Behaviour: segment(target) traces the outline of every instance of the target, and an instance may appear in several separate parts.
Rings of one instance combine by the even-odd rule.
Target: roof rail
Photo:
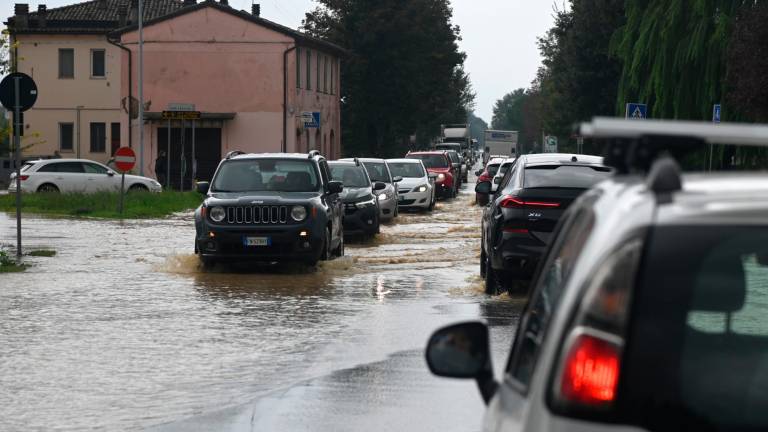
[[[319,150],[313,149],[308,152],[308,158],[311,159],[316,156],[321,156],[321,152]]]
[[[682,184],[681,169],[677,162],[670,156],[663,156],[654,162],[647,177],[646,182],[648,187],[659,199],[660,203],[666,203],[671,202],[671,193],[682,190]]]
[[[240,155],[245,154],[245,152],[238,150],[233,150],[235,151],[231,151],[226,154],[225,159],[230,159],[236,156]]]

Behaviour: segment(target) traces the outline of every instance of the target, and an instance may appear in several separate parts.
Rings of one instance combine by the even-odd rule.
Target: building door
[[[179,189],[183,178],[184,190],[191,190],[193,180],[192,147],[192,130],[190,126],[184,129],[183,152],[182,156],[182,149],[181,128],[171,128],[171,141],[170,152],[168,148],[168,128],[158,128],[158,151],[166,151],[170,160],[170,169],[169,176],[170,186],[174,189]],[[203,181],[210,181],[221,159],[221,128],[195,128],[195,138],[196,180]]]

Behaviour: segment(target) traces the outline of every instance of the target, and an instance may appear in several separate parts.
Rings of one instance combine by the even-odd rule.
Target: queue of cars
[[[195,213],[195,252],[205,267],[224,261],[301,261],[311,266],[321,261],[344,255],[344,236],[372,237],[379,233],[381,221],[395,219],[401,209],[433,210],[438,197],[455,197],[460,186],[461,164],[452,164],[448,151],[408,153],[403,159],[356,158],[328,161],[316,150],[305,154],[245,154],[241,152],[230,152],[220,163],[211,182],[198,182],[197,189],[207,197]]]
[[[765,360],[768,354],[768,183],[765,173],[723,173],[683,174],[679,164],[692,151],[718,144],[768,146],[768,127],[669,121],[596,119],[581,126],[581,135],[607,145],[605,160],[576,155],[577,161],[547,160],[548,155],[522,156],[503,179],[495,205],[505,200],[543,214],[534,221],[524,220],[527,235],[548,242],[530,284],[528,303],[521,317],[501,381],[496,381],[490,355],[488,326],[482,322],[465,322],[439,329],[429,340],[426,351],[427,366],[438,376],[474,379],[487,406],[484,431],[768,431],[768,377]],[[546,222],[550,227],[543,236],[533,228],[554,209],[560,222]],[[505,225],[516,229],[522,220],[504,215]],[[489,189],[488,182],[481,182],[479,194]],[[486,248],[495,243],[484,238]]]

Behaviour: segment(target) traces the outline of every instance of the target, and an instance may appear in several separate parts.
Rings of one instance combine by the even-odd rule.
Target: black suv
[[[512,281],[526,281],[530,278],[538,263],[539,258],[549,243],[556,223],[573,200],[590,187],[611,175],[611,168],[602,165],[602,157],[553,153],[520,156],[507,172],[483,213],[480,270],[486,281],[486,293],[496,294]],[[491,182],[485,181],[476,184],[476,194],[487,197],[491,190]]]
[[[204,265],[209,266],[220,261],[277,261],[298,260],[314,266],[318,260],[329,260],[333,255],[342,256],[344,252],[342,221],[344,209],[340,197],[344,185],[331,179],[328,163],[316,150],[307,154],[245,154],[241,152],[231,152],[220,163],[210,184],[206,182],[198,183],[198,191],[208,196],[195,213],[196,239],[194,248]]]
[[[357,235],[372,236],[378,233],[380,229],[380,210],[376,192],[386,188],[386,184],[382,182],[371,182],[370,177],[364,165],[358,159],[351,161],[333,161],[329,162],[332,179],[341,182],[344,186],[344,190],[341,196],[345,208],[343,222],[344,232],[349,235]]]

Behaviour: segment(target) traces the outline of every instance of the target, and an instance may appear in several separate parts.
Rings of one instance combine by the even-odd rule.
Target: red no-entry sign
[[[127,147],[121,147],[116,151],[115,156],[115,165],[117,169],[123,172],[127,172],[134,168],[136,161],[136,157],[135,153],[131,148]]]

